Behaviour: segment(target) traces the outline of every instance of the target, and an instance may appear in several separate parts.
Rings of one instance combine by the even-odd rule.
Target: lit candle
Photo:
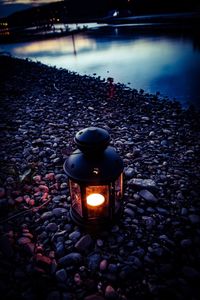
[[[103,195],[96,193],[92,193],[94,194],[89,194],[91,195],[87,196],[86,201],[87,199],[87,204],[91,206],[98,206],[102,205],[105,201],[105,197]]]

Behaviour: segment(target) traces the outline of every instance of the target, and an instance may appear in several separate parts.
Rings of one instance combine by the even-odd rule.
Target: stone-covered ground
[[[114,299],[118,300],[165,299],[197,300],[200,296],[200,207],[199,191],[200,177],[200,139],[199,114],[192,109],[186,111],[182,110],[178,103],[160,100],[158,95],[151,95],[116,84],[116,92],[112,99],[107,98],[108,87],[105,80],[71,73],[64,69],[60,70],[37,63],[0,56],[1,94],[0,132],[1,138],[0,162],[1,166],[0,193],[0,281],[1,299],[23,299],[73,300],[77,299],[92,300]],[[63,171],[63,163],[74,148],[73,139],[76,132],[88,126],[98,126],[108,130],[112,139],[112,143],[123,159],[125,167],[125,192],[122,205],[122,214],[117,223],[107,229],[93,235],[72,223],[69,216],[70,200],[67,178]]]

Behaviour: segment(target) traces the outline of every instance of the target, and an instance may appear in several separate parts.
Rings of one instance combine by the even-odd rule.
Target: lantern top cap
[[[103,151],[108,145],[110,140],[110,136],[108,132],[104,129],[96,127],[89,127],[79,131],[75,136],[74,140],[80,150],[84,152],[97,151]]]

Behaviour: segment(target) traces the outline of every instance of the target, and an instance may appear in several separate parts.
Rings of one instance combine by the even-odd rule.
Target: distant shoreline
[[[153,30],[159,31],[170,32],[175,30],[199,32],[198,31],[200,24],[200,12],[195,12],[191,13],[159,14],[122,17],[106,17],[98,19],[90,19],[86,20],[76,19],[71,20],[66,24],[70,24],[77,23],[75,24],[90,23],[95,23],[103,25],[133,25],[136,30],[140,30],[144,31]],[[55,38],[59,37],[78,33],[87,30],[87,28],[74,30],[72,31],[54,32],[46,33],[41,31],[39,34],[35,35],[31,34],[27,34],[25,31],[25,27],[10,29],[8,28],[7,34],[4,34],[2,30],[0,30],[0,44],[13,43],[30,41]]]
[[[101,19],[103,20],[98,23],[105,22],[108,24],[138,24],[142,23],[147,24],[152,23],[154,26],[158,24],[168,25],[170,24],[171,26],[176,25],[187,27],[191,28],[192,27],[198,26],[200,23],[200,12],[194,12],[192,13],[179,13],[163,14],[159,14],[143,15],[137,16],[117,17],[108,17]]]

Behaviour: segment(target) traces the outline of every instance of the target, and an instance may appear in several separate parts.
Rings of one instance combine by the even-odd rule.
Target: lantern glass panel
[[[117,180],[115,182],[115,209],[118,210],[120,206],[120,201],[122,197],[123,193],[123,173],[121,173]]]
[[[109,208],[109,186],[87,186],[85,195],[86,197],[86,205],[89,219],[90,218],[97,217],[108,216]]]
[[[69,182],[70,186],[71,198],[72,204],[72,208],[81,216],[83,216],[82,208],[81,193],[80,185],[79,184],[74,182],[70,180]]]

